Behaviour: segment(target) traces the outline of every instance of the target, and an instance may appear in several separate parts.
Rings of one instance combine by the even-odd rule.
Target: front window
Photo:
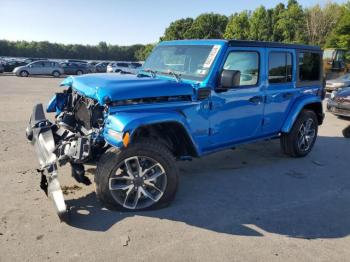
[[[180,74],[181,78],[198,81],[204,80],[208,74],[211,67],[220,49],[219,45],[165,45],[156,47],[144,64],[143,69],[146,70],[151,70],[159,74],[166,74],[173,73]]]
[[[240,86],[253,86],[258,84],[259,78],[259,54],[254,51],[234,51],[230,52],[225,62],[223,69],[226,70],[233,70],[240,71]]]

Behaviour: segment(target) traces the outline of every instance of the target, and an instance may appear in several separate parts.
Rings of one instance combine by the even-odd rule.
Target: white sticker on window
[[[203,65],[203,68],[210,68],[215,58],[219,51],[221,46],[219,45],[214,45],[205,62]]]

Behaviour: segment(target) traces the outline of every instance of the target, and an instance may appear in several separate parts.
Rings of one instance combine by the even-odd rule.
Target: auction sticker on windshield
[[[215,58],[219,51],[221,46],[219,45],[214,45],[205,62],[203,65],[203,68],[210,68]]]

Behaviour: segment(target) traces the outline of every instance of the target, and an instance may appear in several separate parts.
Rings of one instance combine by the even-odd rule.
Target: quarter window
[[[241,72],[240,86],[252,86],[258,84],[259,76],[259,55],[257,52],[241,51],[234,51],[229,54],[224,65],[224,70],[236,70]]]
[[[321,73],[320,74],[321,66],[321,58],[320,54],[316,53],[306,52],[302,52],[300,53],[299,54],[299,81],[303,82],[304,81],[319,81]]]
[[[292,81],[292,54],[287,52],[272,52],[269,56],[269,83],[287,83]]]

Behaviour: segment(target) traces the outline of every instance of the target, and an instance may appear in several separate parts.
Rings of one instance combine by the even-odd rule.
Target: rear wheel
[[[75,73],[78,75],[82,75],[84,73],[80,70],[79,70]]]
[[[282,134],[281,139],[281,146],[283,151],[288,155],[294,157],[303,157],[310,153],[313,147],[317,137],[318,127],[318,122],[316,114],[312,111],[308,110],[303,110],[295,122],[290,132]]]
[[[168,148],[159,143],[148,141],[128,145],[130,146],[121,150],[114,148],[109,149],[101,158],[98,164],[95,178],[96,186],[96,193],[98,198],[107,208],[119,210],[143,210],[159,208],[167,206],[174,198],[176,193],[178,182],[178,174],[174,159]]]

